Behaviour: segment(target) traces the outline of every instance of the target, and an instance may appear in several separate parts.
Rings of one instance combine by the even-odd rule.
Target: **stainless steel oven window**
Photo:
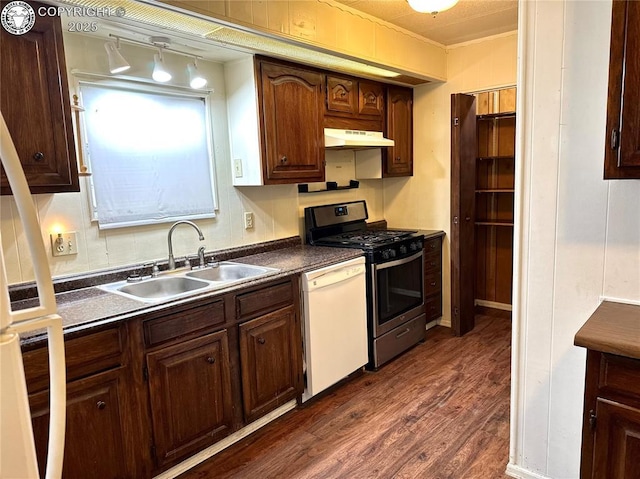
[[[381,327],[408,312],[423,305],[424,297],[423,251],[399,260],[374,265],[373,272],[373,318],[376,331],[379,335],[385,329]]]

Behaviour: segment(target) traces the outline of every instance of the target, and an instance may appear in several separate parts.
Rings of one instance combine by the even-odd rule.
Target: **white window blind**
[[[210,218],[215,216],[216,200],[207,106],[205,98],[164,92],[140,90],[100,84],[81,83],[88,154],[92,173],[93,197],[96,216],[101,229],[176,221],[180,219]]]

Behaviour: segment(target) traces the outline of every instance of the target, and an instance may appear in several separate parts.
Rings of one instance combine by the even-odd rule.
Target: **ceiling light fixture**
[[[458,0],[407,0],[407,1],[411,8],[418,12],[423,13],[430,13],[435,17],[437,13],[441,12],[450,8],[457,4]]]
[[[106,42],[104,46],[108,57],[109,69],[112,74],[120,73],[130,69],[130,65],[125,59],[119,51],[120,47],[119,38],[117,38],[116,42],[110,41]]]
[[[189,76],[189,83],[192,89],[197,89],[203,88],[207,85],[207,81],[200,73],[197,66],[197,59],[198,58],[194,57],[194,62],[187,65],[188,72]]]
[[[172,79],[172,75],[166,70],[162,53],[162,48],[158,48],[158,53],[154,54],[154,68],[152,73],[152,77],[155,81],[164,83]]]

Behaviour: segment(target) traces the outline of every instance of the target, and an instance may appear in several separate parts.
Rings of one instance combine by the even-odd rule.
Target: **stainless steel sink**
[[[216,266],[190,271],[173,271],[164,276],[146,279],[135,283],[122,281],[99,286],[100,289],[141,301],[151,303],[176,299],[194,294],[222,288],[240,283],[244,281],[279,272],[279,269],[229,262],[221,262]]]
[[[221,282],[230,283],[258,277],[279,271],[278,269],[231,262],[220,262],[217,266],[196,270],[185,274],[189,277],[201,279],[214,282]]]
[[[108,291],[125,295],[142,301],[151,302],[172,299],[188,295],[211,286],[208,282],[181,276],[171,276],[169,277],[161,277],[145,280],[138,283],[129,283],[125,281],[102,286],[101,288]]]

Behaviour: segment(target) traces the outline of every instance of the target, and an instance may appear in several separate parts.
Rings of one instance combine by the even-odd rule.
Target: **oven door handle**
[[[393,267],[408,263],[423,256],[423,252],[422,250],[417,253],[411,256],[397,260],[385,263],[379,264],[375,264],[376,272],[384,269]]]

